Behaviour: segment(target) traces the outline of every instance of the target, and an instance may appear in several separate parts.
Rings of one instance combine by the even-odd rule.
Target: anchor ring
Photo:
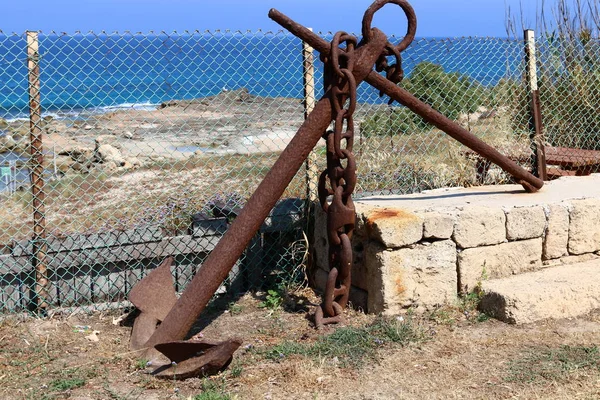
[[[365,12],[362,23],[362,31],[363,39],[368,43],[373,37],[371,26],[374,14],[380,9],[387,4],[396,4],[402,8],[407,18],[408,23],[407,32],[404,38],[399,44],[395,46],[398,52],[401,52],[407,48],[414,39],[415,37],[417,25],[417,21],[415,12],[411,5],[405,0],[376,0]]]

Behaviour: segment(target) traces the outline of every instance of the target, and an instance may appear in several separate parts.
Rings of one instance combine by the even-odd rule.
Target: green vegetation
[[[64,391],[80,387],[85,385],[85,380],[81,378],[62,378],[60,379],[56,379],[52,381],[48,385],[50,389],[58,391]]]
[[[269,289],[266,296],[264,301],[260,302],[258,306],[261,308],[266,308],[270,310],[277,310],[282,305],[284,296],[283,292],[279,290]]]
[[[205,379],[202,383],[202,393],[199,394],[193,397],[193,400],[230,400],[231,396],[225,392],[224,383],[219,384],[215,382],[208,379]]]
[[[600,47],[597,41],[592,42],[582,37],[578,39],[556,38],[549,37],[547,44],[548,48],[540,69],[540,94],[543,108],[547,139],[552,145],[599,150],[600,146],[600,115],[597,111],[600,107]]]
[[[409,77],[402,81],[402,85],[405,89],[449,118],[454,120],[458,118],[461,113],[474,113],[482,103],[485,93],[485,89],[465,75],[445,72],[443,66],[429,62],[421,62],[414,68]],[[430,130],[430,125],[420,117],[404,107],[396,107],[377,112],[365,119],[361,126],[361,133],[366,136],[390,136],[398,134],[410,134]]]
[[[597,111],[600,107],[600,20],[597,15],[600,10],[600,0],[580,0],[573,2],[566,0],[543,1],[537,5],[535,27],[537,37],[539,87],[546,139],[551,145],[600,150],[600,115]],[[507,32],[520,39],[521,29],[516,29],[518,20],[525,21],[522,15],[512,15],[508,9]],[[521,95],[521,103],[529,101],[527,95]],[[532,28],[526,25],[521,22],[522,28]]]
[[[292,355],[297,355],[317,360],[325,357],[329,359],[336,359],[341,366],[360,367],[366,359],[374,359],[378,348],[390,343],[405,346],[412,342],[417,342],[425,339],[425,335],[418,327],[413,324],[411,319],[398,320],[398,319],[389,320],[381,318],[371,325],[363,327],[346,327],[340,328],[330,335],[319,337],[315,343],[303,343],[295,341],[286,341],[268,350],[265,355],[269,359],[276,361],[284,359]]]
[[[139,359],[135,361],[134,368],[136,370],[143,370],[147,368],[149,360],[145,359]]]
[[[588,370],[600,370],[600,352],[597,346],[588,347],[584,346],[562,346],[558,348],[534,348],[530,349],[520,358],[509,363],[508,375],[504,378],[509,382],[524,383],[532,383],[538,381],[548,381],[565,380],[572,374]]]

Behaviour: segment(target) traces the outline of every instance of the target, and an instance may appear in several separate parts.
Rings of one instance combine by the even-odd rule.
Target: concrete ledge
[[[583,263],[571,265],[567,268],[555,267],[536,272],[500,279],[482,282],[482,288],[484,295],[480,304],[480,310],[493,317],[512,324],[523,324],[549,318],[564,318],[580,316],[600,307],[600,260],[594,260]]]
[[[453,302],[459,294],[471,291],[487,280],[503,279],[553,266],[570,269],[573,264],[596,257],[600,252],[600,173],[584,177],[564,177],[546,184],[538,193],[526,193],[520,185],[485,186],[469,188],[439,189],[411,195],[381,196],[355,200],[357,223],[352,242],[354,252],[352,285],[366,295],[368,312],[396,313],[408,307],[426,309],[442,303]],[[326,215],[316,207],[313,258],[316,268],[328,272]],[[535,293],[538,289],[533,286],[523,290]]]
[[[541,252],[542,254],[542,238],[532,239],[505,243],[493,246],[487,246],[468,249],[464,250],[458,254],[458,272],[461,291],[468,292],[475,288],[481,280],[507,277],[513,275],[538,269],[542,267]]]

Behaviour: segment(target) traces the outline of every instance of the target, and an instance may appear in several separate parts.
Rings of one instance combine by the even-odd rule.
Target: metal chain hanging
[[[356,107],[357,84],[353,74],[356,58],[357,38],[344,32],[337,32],[333,38],[328,56],[320,55],[324,65],[324,86],[328,92],[332,107],[332,118],[334,129],[325,133],[324,137],[327,143],[327,169],[320,175],[318,191],[321,207],[327,214],[327,223],[329,250],[329,272],[322,304],[315,311],[315,324],[318,330],[327,324],[342,322],[342,313],[348,302],[351,283],[351,272],[353,261],[351,241],[356,219],[355,210],[351,196],[356,185],[356,160],[352,151],[354,138],[354,127],[353,114]],[[391,3],[399,5],[405,12],[409,22],[406,36],[399,45],[394,45],[388,42],[376,62],[376,70],[380,72],[385,71],[387,79],[396,84],[402,80],[404,75],[400,53],[412,42],[416,29],[416,18],[411,6],[404,0],[378,0],[369,7],[363,19],[362,33],[365,43],[373,39],[371,24],[374,13],[386,4]],[[388,60],[390,56],[394,57],[395,64],[389,65]],[[339,47],[342,43],[346,44],[345,50]],[[344,107],[349,100],[348,107]],[[395,100],[390,99],[390,104]]]
[[[351,240],[355,225],[355,209],[351,197],[356,184],[356,161],[353,153],[354,127],[353,114],[356,107],[356,82],[352,72],[355,64],[355,49],[357,45],[357,38],[344,32],[337,32],[332,41],[329,56],[325,58],[324,86],[329,93],[332,106],[332,120],[335,128],[326,132],[324,136],[327,144],[327,169],[320,175],[318,191],[320,203],[327,216],[329,247],[329,261],[330,271],[327,282],[322,305],[317,308],[315,315],[316,328],[321,328],[326,324],[341,322],[343,310],[348,302],[351,280],[352,256]],[[341,42],[346,44],[345,50],[340,48]],[[333,196],[330,203],[329,196]],[[349,99],[349,105],[345,107]]]

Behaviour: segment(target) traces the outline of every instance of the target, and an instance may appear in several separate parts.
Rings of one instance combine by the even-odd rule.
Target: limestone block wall
[[[600,197],[564,200],[534,204],[498,204],[498,202],[471,204],[425,206],[421,209],[386,206],[384,201],[376,205],[357,203],[357,225],[353,241],[354,259],[351,298],[353,304],[369,312],[394,314],[411,307],[421,310],[430,309],[441,304],[455,302],[459,293],[469,292],[484,280],[498,279],[551,266],[562,265],[566,268],[572,263],[598,257],[600,250]],[[315,225],[313,253],[314,266],[312,276],[317,289],[323,290],[328,272],[327,257],[326,215],[317,207],[315,214]]]

